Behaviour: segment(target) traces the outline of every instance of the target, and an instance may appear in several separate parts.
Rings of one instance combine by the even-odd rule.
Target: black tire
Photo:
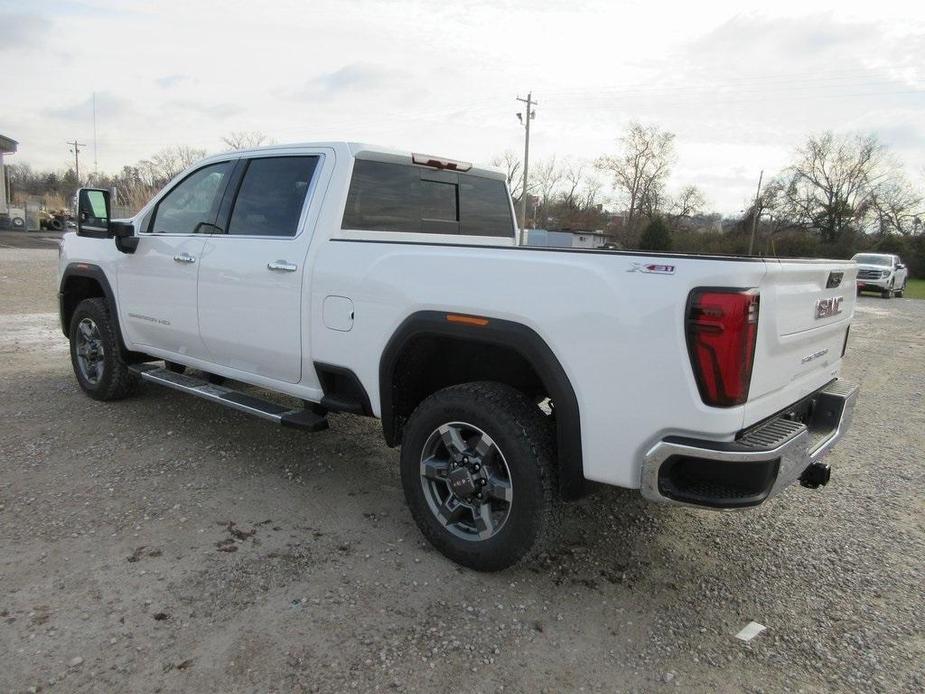
[[[556,477],[554,443],[550,420],[522,393],[506,385],[492,382],[475,382],[446,388],[428,397],[413,412],[404,429],[401,457],[401,475],[404,492],[411,514],[424,536],[443,554],[457,563],[479,571],[497,571],[511,566],[532,550],[541,548],[554,523]],[[504,518],[493,532],[484,539],[460,537],[452,532],[431,507],[425,488],[429,483],[422,475],[422,455],[439,428],[449,423],[466,423],[490,438],[501,457],[494,453],[493,461],[502,463],[509,478],[509,501],[500,502]]]
[[[47,225],[51,230],[58,231],[63,230],[64,226],[63,222],[60,219],[54,218],[47,223]]]
[[[25,222],[23,218],[17,216],[12,218],[11,221],[12,227],[15,229],[23,229],[25,225]]]
[[[895,292],[895,296],[899,298],[903,298],[904,296],[904,291],[906,287],[906,283],[905,280],[901,288]]]
[[[81,301],[77,306],[71,319],[69,333],[72,366],[79,385],[85,393],[96,400],[105,401],[122,399],[135,392],[139,380],[137,376],[128,370],[128,365],[123,361],[120,341],[106,301],[102,298],[91,298]],[[98,338],[93,340],[96,346],[93,350],[94,373],[89,373],[85,356],[81,359],[78,353],[82,346],[80,335],[91,323]]]
[[[183,374],[186,370],[187,367],[185,365],[165,360],[165,368],[169,371],[179,374]]]

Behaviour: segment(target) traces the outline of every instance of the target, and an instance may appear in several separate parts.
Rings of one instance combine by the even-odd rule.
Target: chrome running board
[[[321,431],[328,428],[327,418],[308,409],[300,408],[293,409],[220,385],[213,384],[204,379],[177,373],[153,364],[138,364],[128,367],[145,381],[165,386],[224,406],[251,415],[286,426],[298,428],[313,432]]]

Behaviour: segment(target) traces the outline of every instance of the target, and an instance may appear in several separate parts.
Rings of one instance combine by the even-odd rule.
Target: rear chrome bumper
[[[743,508],[757,505],[799,480],[810,467],[818,463],[844,434],[850,424],[859,388],[837,379],[783,413],[747,430],[736,441],[720,443],[681,437],[669,437],[658,443],[647,453],[642,467],[641,492],[649,500],[670,504],[723,509]]]

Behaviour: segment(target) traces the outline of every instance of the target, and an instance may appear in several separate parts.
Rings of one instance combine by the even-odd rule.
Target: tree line
[[[178,145],[161,149],[154,154],[131,165],[124,165],[119,173],[111,174],[92,173],[79,182],[73,168],[61,173],[34,171],[28,164],[18,163],[7,165],[10,183],[14,198],[29,197],[39,199],[49,208],[67,208],[71,197],[82,184],[113,190],[115,197],[114,204],[132,214],[138,210],[168,182],[185,169],[208,155],[207,150],[183,145]],[[273,143],[265,134],[255,131],[231,132],[221,139],[225,150],[240,150]]]
[[[656,126],[632,122],[618,140],[615,153],[602,156],[592,161],[578,161],[554,156],[538,162],[530,172],[526,227],[577,230],[603,230],[614,241],[629,248],[639,248],[644,230],[656,220],[671,229],[689,228],[697,223],[715,227],[722,215],[705,212],[706,198],[697,185],[685,185],[675,191],[668,191],[667,182],[676,159],[674,147],[675,135]],[[515,206],[520,203],[524,192],[521,160],[513,151],[492,158],[491,164],[505,170]]]
[[[516,208],[527,194],[527,228],[601,230],[612,244],[628,249],[747,254],[755,228],[754,252],[771,255],[849,257],[858,251],[869,250],[903,254],[915,276],[925,276],[925,197],[922,184],[913,185],[897,157],[872,134],[822,132],[810,135],[794,151],[790,165],[768,177],[757,198],[745,201],[743,213],[728,217],[709,211],[706,197],[694,182],[672,188],[669,184],[676,160],[676,135],[656,125],[630,122],[616,140],[614,151],[589,161],[552,156],[531,166],[528,191],[524,191],[522,161],[510,150],[493,158],[491,163],[505,171]],[[175,145],[110,175],[92,175],[88,181],[78,181],[72,169],[62,172],[33,171],[27,164],[8,165],[13,194],[51,199],[49,206],[62,207],[81,183],[115,190],[116,204],[130,211],[137,210],[174,176],[207,154],[204,149]],[[232,132],[221,139],[226,150],[246,149],[271,142],[263,133]]]
[[[659,126],[630,122],[616,142],[615,151],[588,163],[552,158],[539,162],[528,183],[527,228],[602,230],[613,243],[627,249],[734,254],[749,253],[754,228],[754,252],[785,257],[829,256],[847,258],[862,250],[902,254],[916,276],[925,276],[925,196],[922,183],[912,184],[898,158],[872,134],[822,132],[810,135],[794,150],[791,163],[765,180],[759,195],[745,202],[742,214],[728,217],[707,210],[706,196],[694,183],[670,189],[669,182],[676,159],[675,135]],[[513,152],[495,157],[491,162],[505,171],[516,204],[524,194],[521,161]]]

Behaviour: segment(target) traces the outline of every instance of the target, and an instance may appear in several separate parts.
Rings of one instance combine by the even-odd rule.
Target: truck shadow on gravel
[[[323,502],[336,510],[336,517],[327,518],[327,533],[344,537],[333,542],[334,557],[344,558],[337,548],[353,541],[353,547],[402,534],[417,554],[455,569],[423,542],[404,505],[398,470],[398,452],[383,444],[379,421],[350,415],[332,415],[330,431],[310,434],[279,428],[218,406],[154,387],[143,387],[133,398],[114,405],[84,400],[75,385],[68,383],[62,389],[77,398],[100,432],[117,432],[117,441],[129,437],[140,459],[128,463],[141,476],[160,474],[147,458],[154,454],[172,469],[178,485],[185,476],[223,481],[223,486],[254,486],[247,480],[255,478],[283,485],[291,502],[308,510]],[[513,569],[514,573],[527,571],[558,586],[579,586],[591,591],[613,588],[631,589],[641,580],[652,576],[653,566],[665,560],[677,566],[679,545],[686,543],[681,555],[697,554],[697,565],[711,571],[716,548],[691,535],[692,524],[701,528],[736,525],[749,514],[719,514],[662,508],[645,502],[636,491],[595,485],[589,497],[560,506],[558,529],[540,552]],[[226,531],[221,537],[210,539],[215,551],[231,554],[261,541],[257,533],[257,520],[223,518],[211,521]],[[122,421],[145,421],[144,435],[126,429]],[[336,522],[342,513],[350,517],[343,529]],[[272,503],[262,512],[272,517]],[[63,384],[49,381],[60,392]],[[229,492],[216,490],[221,498]],[[351,535],[366,535],[352,541]]]

